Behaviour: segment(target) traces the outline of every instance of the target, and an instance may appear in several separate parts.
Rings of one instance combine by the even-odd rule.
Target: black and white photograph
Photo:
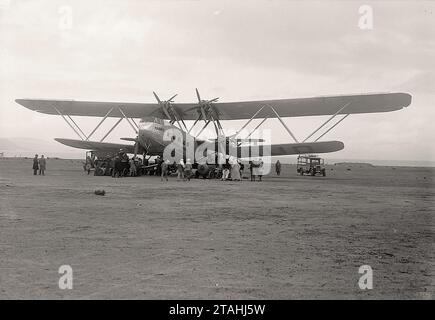
[[[171,301],[161,314],[173,319],[216,318],[222,316],[261,320],[271,307],[261,301],[319,300],[434,300],[435,288],[435,1],[159,0],[0,0],[0,300],[146,300]],[[221,301],[209,306],[199,301]]]

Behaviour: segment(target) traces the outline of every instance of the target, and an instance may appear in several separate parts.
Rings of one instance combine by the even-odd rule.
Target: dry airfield
[[[284,166],[282,177],[268,176],[261,183],[200,180],[177,182],[175,178],[164,184],[157,177],[119,178],[86,176],[77,160],[48,160],[47,177],[32,176],[32,159],[1,159],[0,165],[0,299],[28,298],[81,299],[125,298],[154,299],[179,298],[220,299],[379,298],[433,299],[435,291],[435,228],[434,215],[435,199],[434,168],[329,166],[326,177],[301,177],[295,174],[295,166]],[[373,290],[361,291],[358,286],[358,267],[369,264],[373,270]],[[60,290],[58,286],[60,265],[70,265],[73,269],[73,290]],[[93,195],[95,189],[106,189],[105,197]]]

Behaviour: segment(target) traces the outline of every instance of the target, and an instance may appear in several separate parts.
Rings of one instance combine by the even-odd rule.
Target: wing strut
[[[194,137],[196,138],[200,137],[199,136],[209,124],[211,121],[212,120],[207,120],[205,124],[198,134]]]
[[[123,119],[124,118],[119,118],[117,122],[114,125],[106,134],[100,141],[101,142],[103,142],[107,137],[119,124]]]
[[[276,115],[279,120],[283,126],[291,136],[296,143],[300,143],[299,142],[291,131],[282,119],[275,109],[270,105],[267,106],[270,107],[270,108]]]
[[[89,135],[87,138],[88,141],[91,137],[98,129],[107,118],[113,110],[114,108],[113,106],[106,114],[103,118],[99,123]]]
[[[77,128],[86,139],[86,140],[88,139],[86,135],[83,131],[77,124],[70,115],[67,115],[67,116],[69,119]]]
[[[65,116],[60,112],[56,106],[53,106],[54,109],[63,119],[73,130],[78,136],[81,140],[85,140],[81,134],[80,135],[79,130],[85,137],[86,139],[86,135],[84,135],[83,131],[78,126],[72,119],[70,116],[68,116],[73,123],[74,124],[71,124]],[[75,124],[78,127],[79,131],[72,125]]]
[[[315,142],[316,142],[330,131],[336,126],[350,115],[351,114],[347,114],[345,115],[338,121],[332,126],[324,133],[315,140]]]
[[[130,118],[130,119],[136,128],[138,132],[139,128],[139,127],[135,121],[134,118]]]
[[[256,113],[238,130],[235,134],[230,137],[234,139],[257,115],[266,107],[270,108],[279,120],[283,126],[292,138],[296,143],[300,143],[299,142],[293,133],[288,127],[283,120],[279,114],[272,106],[267,104],[260,107]],[[254,130],[250,132],[248,136],[243,139],[249,139],[252,135],[269,117],[270,116],[266,116],[254,129]]]
[[[118,107],[118,108],[120,112],[132,128],[135,132],[137,134],[138,134],[138,130],[137,129],[126,115],[121,108],[122,107]]]
[[[334,114],[321,125],[302,141],[305,142],[315,134],[327,124],[337,116],[337,115],[351,104],[352,103],[348,102]],[[322,137],[327,133],[345,118],[344,116],[341,120],[340,120],[318,138],[315,141],[319,140]],[[346,116],[347,117],[349,114],[346,115]]]
[[[251,123],[254,118],[267,106],[272,111],[295,142],[295,143],[299,143],[299,142],[293,133],[288,127],[274,107],[268,104],[260,107],[250,119],[230,138],[234,138],[239,135],[240,132],[247,127],[248,124]],[[323,123],[315,130],[301,142],[304,143],[318,132],[336,117],[344,110],[352,104],[349,102],[337,110],[334,114]],[[346,114],[328,129],[316,139],[313,141],[316,142],[319,140],[334,128],[346,118],[350,115],[350,113]],[[269,117],[267,115],[249,134],[245,139],[249,139],[252,135]]]
[[[56,105],[52,105],[53,108],[73,130],[82,141],[89,141],[93,135],[100,127],[110,115],[114,109],[114,106],[107,112],[103,118],[91,132],[88,137],[76,122],[72,118],[69,114],[64,115],[57,107]],[[100,141],[103,142],[112,131],[118,126],[121,121],[125,118],[137,135],[139,127],[133,118],[128,118],[121,108],[122,107],[117,107],[118,110],[122,115],[109,131],[108,131]]]
[[[250,122],[251,123],[254,118],[263,110],[265,106],[262,106],[242,127],[233,135],[233,138],[237,136],[242,130],[246,128],[247,124],[248,126]]]
[[[265,117],[254,129],[254,130],[249,133],[249,135],[244,139],[249,139],[254,132],[269,118],[267,117]]]

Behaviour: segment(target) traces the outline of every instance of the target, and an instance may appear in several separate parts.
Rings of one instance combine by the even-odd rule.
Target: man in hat
[[[162,174],[161,168],[163,163],[164,163],[163,159],[162,159],[159,154],[159,157],[158,155],[155,162],[157,166],[156,169],[156,174],[157,176],[161,176]]]
[[[227,156],[225,162],[222,166],[223,169],[222,174],[222,181],[230,179],[229,178],[229,177],[231,166],[229,162],[229,156]]]
[[[46,165],[46,158],[45,160],[44,156],[43,154],[39,160],[39,175],[43,175],[43,176],[45,175]]]
[[[184,180],[184,169],[185,167],[183,159],[181,159],[177,165],[177,171],[178,175],[177,178],[178,182],[180,180]]]
[[[37,175],[39,167],[38,155],[36,154],[34,158],[33,159],[33,165],[34,175]]]
[[[281,164],[279,160],[278,159],[275,165],[276,174],[279,176],[280,176],[281,170]]]
[[[168,174],[170,161],[168,160],[161,162],[161,181],[165,180],[163,179],[165,178],[167,182],[168,180]]]
[[[189,182],[192,175],[192,165],[190,159],[187,159],[185,166],[185,170],[184,168],[185,174],[185,179],[186,177]]]

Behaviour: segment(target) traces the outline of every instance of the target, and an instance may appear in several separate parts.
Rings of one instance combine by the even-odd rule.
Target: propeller
[[[166,104],[175,102],[173,101],[174,99],[178,94],[176,94],[169,99],[164,101],[161,100],[157,94],[153,91],[153,93],[155,97],[159,104]]]
[[[216,102],[219,100],[219,97],[209,100],[202,100],[198,89],[196,87],[195,91],[196,89],[196,94],[198,99],[198,103],[201,105],[211,105],[211,103]]]
[[[162,107],[162,109],[166,116],[167,116],[171,121],[173,117],[169,114],[168,110],[167,110],[170,105],[172,104],[174,99],[178,94],[176,94],[169,99],[167,100],[161,100],[157,94],[153,91],[153,93],[157,101]]]
[[[198,101],[199,108],[200,118],[199,116],[198,121],[202,116],[202,120],[207,121],[207,117],[205,107],[206,107],[211,110],[214,114],[214,117],[218,119],[218,114],[214,107],[212,105],[213,103],[218,101],[219,99],[219,97],[209,100],[202,100],[198,89],[196,87],[195,89]],[[216,128],[216,124],[213,122],[215,126]]]
[[[171,105],[174,101],[173,102],[174,99],[178,94],[173,95],[172,97],[167,100],[163,101],[159,98],[157,94],[153,91],[153,93],[156,99],[161,106],[164,113],[172,123],[176,121],[179,125],[180,129],[182,129],[181,124],[180,126],[179,120],[183,125],[185,130],[187,131],[187,129],[186,125],[184,121],[181,117],[177,115],[177,111],[173,108],[171,109]],[[172,110],[173,115],[172,115],[168,112],[170,111],[168,110]]]

